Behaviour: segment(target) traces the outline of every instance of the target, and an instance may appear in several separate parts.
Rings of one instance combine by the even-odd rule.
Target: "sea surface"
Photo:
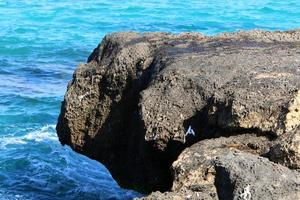
[[[249,0],[245,1],[227,0],[151,0],[147,1],[135,0],[104,0],[100,1],[92,0],[0,0],[0,200],[41,200],[45,199],[54,200],[82,199],[86,200],[107,199],[130,199],[142,195],[136,192],[120,188],[105,168],[99,163],[74,152],[68,147],[61,146],[56,136],[55,127],[61,104],[68,83],[77,64],[81,62],[86,62],[88,56],[101,40],[105,34],[118,31],[137,31],[141,32],[152,31],[182,32],[197,31],[210,35],[228,31],[256,29],[277,30],[293,29],[300,25],[300,0]]]

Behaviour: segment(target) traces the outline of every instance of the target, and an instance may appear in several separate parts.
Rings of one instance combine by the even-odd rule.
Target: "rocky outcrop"
[[[237,150],[228,150],[215,152],[219,155],[209,162],[205,164],[198,160],[192,166],[199,164],[197,170],[193,169],[192,173],[193,176],[189,176],[184,179],[186,186],[164,193],[156,192],[142,199],[194,199],[196,200],[201,199],[205,200],[234,199],[248,200],[253,199],[264,199],[268,200],[279,199],[287,199],[291,200],[300,198],[300,173],[289,169],[281,165],[270,162],[268,159]],[[179,160],[176,165],[180,164],[187,165],[183,164],[183,160]],[[186,169],[181,166],[180,165],[181,170]],[[185,161],[190,159],[185,157]],[[191,170],[187,168],[190,174]]]
[[[210,37],[195,33],[185,33],[177,35],[162,33],[118,33],[107,35],[90,56],[87,63],[78,66],[70,83],[63,103],[57,126],[57,132],[61,143],[69,145],[76,151],[102,162],[121,186],[147,193],[154,191],[171,191],[167,193],[154,193],[147,198],[176,198],[196,198],[200,195],[204,199],[237,199],[249,185],[253,199],[257,199],[261,195],[267,199],[286,199],[299,195],[299,148],[300,102],[299,98],[300,78],[300,30],[285,32],[273,32],[255,31],[226,34]],[[261,178],[265,171],[268,178]]]
[[[173,164],[172,169],[174,180],[173,186],[170,192],[162,193],[156,192],[142,199],[204,199],[202,200],[235,199],[247,200],[254,199],[299,199],[300,195],[300,173],[278,164],[271,162],[265,157],[273,143],[263,136],[257,136],[250,134],[245,134],[241,135],[226,138],[222,137],[215,139],[204,140],[195,144],[184,150]]]

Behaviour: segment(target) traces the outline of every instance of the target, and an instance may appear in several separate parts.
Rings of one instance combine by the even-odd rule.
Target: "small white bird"
[[[184,140],[184,144],[186,141],[186,136],[191,135],[195,136],[195,133],[191,126],[190,125],[186,133],[185,132]]]
[[[188,136],[186,135],[191,135],[195,136],[195,133],[191,126],[190,125],[185,135]]]

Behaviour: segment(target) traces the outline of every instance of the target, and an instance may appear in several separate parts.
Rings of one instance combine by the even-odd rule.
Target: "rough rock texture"
[[[232,196],[237,196],[245,185],[240,181],[245,176],[236,171],[240,167],[235,161],[245,161],[249,158],[246,165],[255,167],[255,161],[259,163],[257,170],[265,170],[269,167],[280,171],[287,176],[294,176],[291,180],[281,179],[279,174],[272,187],[277,188],[279,183],[285,183],[291,189],[295,189],[299,177],[296,171],[299,167],[300,86],[300,30],[285,32],[271,32],[257,31],[223,34],[213,37],[208,37],[195,33],[185,33],[177,35],[162,33],[118,33],[107,35],[90,56],[87,64],[80,64],[74,74],[73,80],[69,83],[57,125],[57,131],[61,143],[69,145],[76,151],[102,162],[109,170],[121,186],[147,193],[158,190],[163,191],[172,190],[162,195],[189,195],[191,183],[202,180],[200,192],[209,199],[224,199],[214,181],[220,176],[229,176],[225,181],[240,182],[236,186],[228,188]],[[184,151],[200,154],[201,162],[189,158],[181,160],[186,153],[181,154],[178,161],[173,163],[184,149],[199,141],[202,141]],[[246,168],[249,180],[253,181],[254,176],[262,186],[267,183],[259,178],[260,173]],[[258,156],[263,156],[293,169],[293,172]],[[286,193],[279,191],[272,198],[285,198]],[[261,190],[253,190],[255,198],[263,193]],[[190,169],[182,173],[179,169],[185,165]],[[209,165],[214,171],[202,171]],[[196,135],[186,133],[190,127]],[[218,168],[221,175],[208,175],[212,173],[218,174]],[[207,172],[207,180],[198,177],[206,176]],[[201,143],[205,147],[197,147]],[[221,180],[219,184],[227,183]]]
[[[234,136],[227,138],[222,137],[216,139],[204,140],[193,145],[182,152],[176,161],[172,164],[172,170],[174,177],[174,182],[171,192],[162,193],[156,192],[142,199],[201,199],[205,200],[232,199],[239,199],[243,200],[254,199],[300,199],[300,173],[289,169],[281,165],[271,162],[266,158],[260,157],[267,154],[272,143],[266,138],[262,136],[256,136],[252,134],[243,134],[245,135]],[[246,198],[247,189],[251,197]]]
[[[217,157],[208,169],[211,177],[208,179],[199,179],[197,183],[192,184],[188,188],[184,187],[178,190],[164,193],[156,192],[153,193],[147,197],[141,199],[147,199],[151,200],[158,199],[193,199],[197,200],[201,199],[206,200],[233,199],[248,200],[252,199],[281,200],[292,200],[300,198],[300,175],[298,172],[290,170],[284,166],[269,162],[266,158],[261,157],[238,151],[227,151],[225,154],[223,153]]]
[[[212,168],[217,157],[226,155],[232,150],[237,150],[262,156],[266,155],[269,151],[272,141],[269,141],[266,137],[262,136],[258,136],[251,134],[242,134],[244,135],[233,136],[226,138],[222,137],[215,139],[203,140],[192,146],[183,151],[178,158],[172,165],[172,172],[174,177],[174,181],[172,189],[174,191],[180,190],[181,187],[189,188],[199,184],[199,179],[205,185],[214,188],[214,176],[215,172]],[[210,191],[216,192],[212,190]]]
[[[296,132],[285,134],[278,139],[275,145],[272,146],[270,154],[270,160],[274,161],[275,162],[280,163],[292,169],[296,169],[296,170],[300,171],[300,128],[298,128]]]

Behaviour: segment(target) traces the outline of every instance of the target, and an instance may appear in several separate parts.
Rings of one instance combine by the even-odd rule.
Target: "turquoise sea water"
[[[257,0],[240,1],[220,0],[213,1],[207,0],[156,0],[148,1],[132,0],[124,1],[116,0],[112,1],[104,0],[100,1],[42,0],[0,0],[0,200],[47,199],[130,199],[140,194],[120,188],[101,164],[73,152],[67,147],[63,147],[59,144],[55,131],[55,126],[60,109],[60,105],[68,82],[71,78],[74,69],[79,62],[85,62],[88,56],[106,33],[118,31],[163,31],[174,32],[199,31],[210,35],[226,31],[233,31],[257,28],[271,30],[283,30],[297,28],[300,24],[300,0],[288,0],[284,1],[268,0],[261,1]]]

